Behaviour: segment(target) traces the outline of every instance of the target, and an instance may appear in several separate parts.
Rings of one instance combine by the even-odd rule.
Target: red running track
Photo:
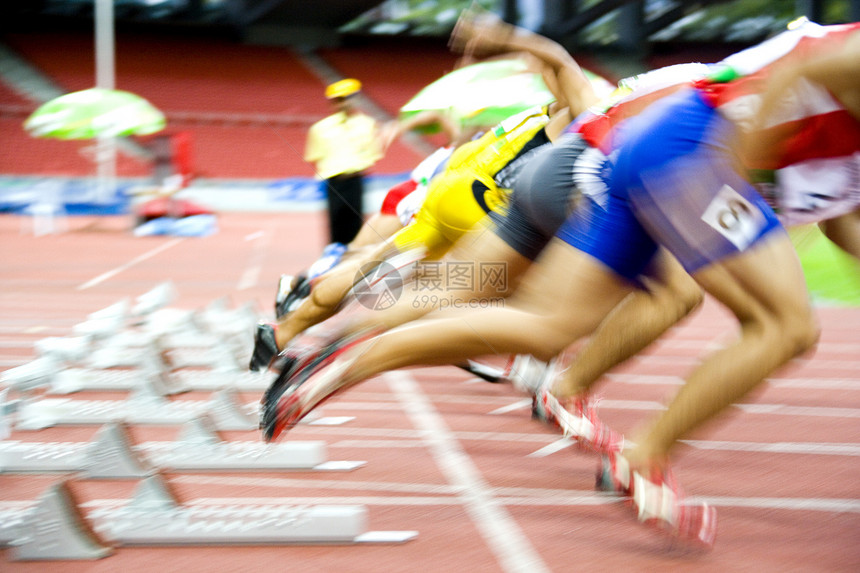
[[[367,460],[366,466],[351,472],[318,474],[299,472],[171,473],[166,476],[184,503],[201,505],[220,498],[263,503],[365,503],[372,530],[418,530],[418,538],[402,545],[342,546],[121,548],[103,561],[40,563],[10,562],[7,551],[0,552],[0,570],[18,573],[51,570],[69,572],[274,571],[424,572],[663,571],[847,572],[860,570],[860,482],[856,478],[860,448],[860,308],[819,309],[824,335],[816,354],[797,360],[767,386],[679,451],[675,472],[690,494],[713,502],[720,514],[716,549],[705,555],[669,551],[663,539],[634,521],[628,509],[593,491],[595,458],[569,449],[539,455],[559,437],[516,405],[524,398],[509,386],[482,383],[451,367],[404,370],[374,378],[324,405],[325,414],[356,416],[350,423],[331,427],[299,426],[288,438],[325,440],[330,459]],[[308,265],[323,242],[321,219],[315,214],[221,215],[219,233],[205,238],[131,237],[125,218],[72,218],[66,234],[37,237],[25,233],[27,220],[0,215],[0,364],[5,369],[32,359],[34,342],[43,337],[68,335],[88,314],[172,279],[180,296],[171,306],[196,310],[225,295],[237,306],[254,300],[267,316],[278,275]],[[647,352],[612,373],[603,383],[601,412],[608,422],[625,431],[651,413],[706,350],[726,339],[732,327],[724,312],[709,300],[703,309]],[[0,509],[32,500],[63,475],[0,475]],[[109,481],[74,481],[73,490],[85,505],[127,499],[136,483]],[[88,441],[97,427],[74,427],[14,432],[11,439],[27,441]],[[179,428],[133,426],[135,441],[172,440]],[[82,392],[69,397],[125,399],[125,394]],[[228,439],[257,440],[256,432],[228,432]],[[176,399],[204,399],[208,394],[194,393]]]

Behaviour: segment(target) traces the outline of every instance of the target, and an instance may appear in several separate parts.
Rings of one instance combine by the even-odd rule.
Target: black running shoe
[[[273,359],[278,353],[278,349],[276,341],[274,325],[260,322],[256,326],[254,340],[254,346],[252,356],[249,365],[250,371],[259,371],[269,367]]]
[[[302,356],[286,361],[279,375],[266,391],[261,400],[260,428],[263,432],[265,441],[270,442],[285,430],[284,420],[280,419],[280,404],[318,371],[331,363],[346,350],[378,333],[374,330],[349,335],[318,347],[315,351],[306,352]]]
[[[299,360],[294,357],[286,357],[284,361],[279,363],[282,366],[277,377],[265,391],[260,401],[261,406],[260,411],[260,422],[259,426],[261,430],[265,430],[269,426],[276,415],[275,409],[278,402],[278,398],[282,395],[290,388],[292,380],[292,375]],[[269,435],[266,441],[270,441]]]
[[[505,371],[488,365],[476,362],[468,359],[465,363],[459,364],[456,366],[488,382],[495,383],[505,382]]]

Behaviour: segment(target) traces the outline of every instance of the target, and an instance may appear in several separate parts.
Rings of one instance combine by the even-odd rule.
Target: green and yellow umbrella
[[[147,135],[163,130],[166,124],[165,115],[142,97],[126,91],[91,88],[60,96],[41,105],[24,121],[24,129],[34,137],[68,140],[92,139],[102,137],[120,137],[134,135]]]
[[[475,63],[458,69],[445,75],[424,88],[400,109],[401,120],[425,111],[448,112],[465,126],[477,126],[494,125],[508,117],[532,107],[550,104],[555,99],[539,74],[529,70],[527,63],[519,59],[504,59]],[[606,80],[589,72],[585,72],[601,94],[613,88]]]

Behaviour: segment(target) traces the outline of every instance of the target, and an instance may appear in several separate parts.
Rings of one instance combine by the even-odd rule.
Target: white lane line
[[[424,448],[425,444],[419,440],[342,440],[329,444],[329,447],[337,447],[353,449],[358,448],[381,449],[401,448],[405,449],[416,448]]]
[[[351,480],[331,480],[316,478],[311,479],[276,477],[209,475],[196,474],[180,474],[170,478],[171,483],[202,485],[230,486],[263,488],[268,487],[278,489],[292,487],[303,489],[344,490],[353,490],[378,491],[391,493],[437,495],[455,495],[455,488],[446,484],[429,484],[386,482],[375,481],[370,482]]]
[[[860,456],[860,444],[840,443],[803,443],[791,442],[769,443],[723,441],[683,440],[683,443],[702,450],[739,451],[800,454],[812,454],[846,456]]]
[[[676,355],[663,354],[659,355],[640,354],[631,359],[638,365],[661,366],[665,364],[670,365],[675,367],[680,366],[688,367],[697,365],[701,362],[702,356]],[[814,357],[812,358],[798,358],[793,360],[790,364],[798,367],[814,369],[845,369],[853,371],[860,367],[860,360],[819,358]]]
[[[703,450],[764,453],[778,453],[806,455],[860,456],[860,445],[847,443],[807,443],[799,442],[764,443],[750,442],[690,440],[681,440],[681,442],[697,449]],[[527,455],[527,457],[546,457],[564,449],[575,443],[567,438],[561,438]]]
[[[796,416],[830,417],[835,418],[860,418],[860,409],[854,408],[822,407],[808,407],[792,406],[780,404],[736,404],[735,407],[745,412],[757,414],[770,414]]]
[[[171,240],[141,255],[122,265],[104,273],[77,287],[77,290],[85,290],[101,283],[109,279],[123,271],[164,251],[183,241],[185,237],[179,237]]]
[[[491,411],[487,414],[494,415],[498,415],[521,409],[530,408],[532,404],[532,400],[529,398],[525,398],[512,403],[506,406],[501,407]]]
[[[799,498],[725,497],[691,496],[689,502],[694,503],[698,500],[704,500],[715,506],[724,507],[740,507],[762,509],[770,509],[831,512],[838,513],[860,513],[860,500],[854,499],[822,498]]]
[[[455,437],[412,376],[399,372],[383,374],[384,378],[399,400],[411,421],[422,433],[422,439],[427,443],[436,462],[446,479],[459,490],[458,496],[463,502],[467,512],[505,572],[535,573],[549,572],[549,569],[528,541],[521,529],[499,501],[493,497],[491,489],[471,460],[462,449]]]
[[[558,433],[551,433],[548,428],[546,433],[480,432],[466,431],[451,432],[453,436],[459,441],[487,441],[526,444],[532,444],[538,447],[543,447],[561,438]],[[343,426],[326,427],[322,426],[313,426],[320,433],[336,434],[340,436],[345,436],[366,438],[397,439],[415,440],[421,437],[420,432],[413,430],[389,428],[363,428]],[[816,444],[809,449],[819,449]],[[768,443],[763,443],[763,448],[768,447]],[[802,446],[804,442],[795,442]],[[744,443],[757,443],[755,442],[740,442]],[[816,453],[811,451],[807,453]]]
[[[748,414],[803,416],[839,418],[860,418],[860,409],[856,408],[805,406],[794,406],[783,404],[751,403],[739,403],[732,406]],[[653,401],[617,400],[605,399],[600,402],[600,408],[631,410],[662,410],[666,408],[665,404]]]
[[[544,447],[537,450],[526,456],[528,457],[545,457],[572,446],[575,442],[568,438],[561,438]]]
[[[239,291],[248,289],[257,286],[268,246],[270,245],[273,234],[275,223],[270,223],[268,227],[264,230],[260,230],[245,236],[245,241],[254,241],[254,245],[246,267],[241,275],[236,287]]]
[[[185,501],[183,505],[189,507],[200,507],[234,505],[272,506],[285,505],[357,505],[414,507],[419,506],[456,506],[462,504],[462,500],[454,496],[412,496],[392,497],[386,496],[282,497],[240,497],[198,498]],[[832,513],[860,513],[860,500],[848,498],[794,498],[715,496],[689,496],[688,503],[706,501],[714,507],[768,509],[794,511],[816,511]],[[621,502],[622,498],[613,495],[588,491],[568,490],[549,497],[507,496],[497,496],[496,500],[500,505],[528,507],[557,506],[574,507],[605,505]],[[84,509],[118,507],[126,505],[130,500],[117,498],[87,500],[78,506]],[[36,500],[0,500],[0,511],[30,508],[36,506]]]
[[[820,389],[860,390],[860,379],[832,378],[775,378],[766,380],[768,386],[784,388]],[[632,385],[663,385],[678,386],[683,385],[684,381],[682,377],[667,375],[645,375],[616,373],[607,375],[608,379],[615,382]]]

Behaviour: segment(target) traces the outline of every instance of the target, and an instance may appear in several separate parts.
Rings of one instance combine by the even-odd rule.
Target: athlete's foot
[[[289,430],[316,407],[333,395],[344,386],[343,379],[347,367],[352,364],[354,358],[344,358],[344,353],[373,336],[376,332],[368,331],[340,339],[305,355],[288,364],[263,397],[262,403],[260,427],[267,443],[277,439],[284,431]]]
[[[633,469],[628,459],[619,452],[611,452],[607,454],[609,479],[615,492],[628,498],[632,505],[638,521],[654,527],[690,547],[701,549],[711,549],[715,541],[717,524],[716,509],[704,502],[691,502],[686,499],[669,469]]]
[[[624,444],[624,439],[623,435],[613,430],[597,416],[596,403],[585,396],[581,395],[559,400],[545,386],[536,398],[536,402],[540,404],[539,410],[544,412],[545,419],[559,427],[562,431],[565,437],[575,439],[580,446],[587,450],[603,454],[622,451]]]
[[[311,283],[305,275],[299,275],[295,277],[287,275],[282,275],[279,281],[275,304],[275,315],[277,320],[281,320],[285,316],[294,310],[310,293],[311,287]]]
[[[254,337],[254,345],[251,359],[249,365],[250,371],[259,371],[268,368],[278,353],[278,348],[276,340],[276,325],[261,322],[256,325]]]

